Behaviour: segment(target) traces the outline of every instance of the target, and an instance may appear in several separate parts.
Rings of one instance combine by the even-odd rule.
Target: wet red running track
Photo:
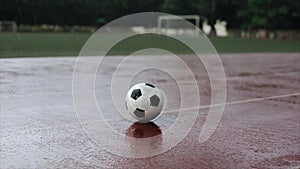
[[[0,168],[219,168],[300,168],[300,96],[296,93],[300,93],[300,53],[288,54],[283,53],[273,54],[227,54],[221,55],[227,79],[227,104],[220,124],[209,140],[201,144],[197,141],[207,113],[207,108],[203,108],[203,113],[199,115],[194,126],[187,136],[177,145],[168,151],[152,157],[135,159],[121,157],[108,152],[91,140],[84,131],[78,121],[72,102],[72,76],[75,59],[71,57],[51,58],[0,59],[0,104],[1,108],[0,121],[1,140]],[[161,135],[170,123],[170,119],[174,118],[172,113],[168,113],[165,117],[149,124],[143,125],[125,121],[111,115],[109,122],[125,135],[140,138]],[[201,91],[201,98],[206,104],[209,100],[209,89]],[[204,77],[197,82],[205,86],[209,84],[208,79]],[[107,60],[112,63],[123,58],[116,56]],[[155,144],[167,144],[162,138]],[[286,95],[276,98],[262,99],[266,97]],[[168,86],[168,81],[160,81]],[[259,97],[259,100],[252,100]],[[142,57],[138,59],[147,59]]]

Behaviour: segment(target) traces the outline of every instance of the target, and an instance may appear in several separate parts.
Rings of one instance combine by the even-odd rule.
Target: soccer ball
[[[127,112],[140,122],[142,123],[146,123],[152,120],[158,116],[162,111],[164,107],[164,101],[165,103],[164,95],[161,90],[154,86],[154,85],[147,83],[138,83],[129,89],[125,100],[125,104]]]

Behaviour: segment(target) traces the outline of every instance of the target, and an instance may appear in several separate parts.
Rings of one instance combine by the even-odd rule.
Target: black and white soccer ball
[[[159,116],[163,109],[165,105],[165,100],[164,95],[161,90],[154,86],[154,85],[147,83],[138,83],[129,89],[125,101],[126,109],[130,115],[142,123],[146,123],[154,119]]]

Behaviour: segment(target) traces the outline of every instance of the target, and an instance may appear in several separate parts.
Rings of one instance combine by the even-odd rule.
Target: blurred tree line
[[[221,19],[227,21],[230,28],[245,29],[300,29],[300,0],[0,0],[0,20],[13,20],[20,24],[36,25],[41,24],[66,25],[95,25],[100,26],[108,22],[125,15],[133,13],[151,11],[156,11],[179,15],[190,14],[195,14],[206,17],[208,20],[209,24],[213,25],[217,19]]]

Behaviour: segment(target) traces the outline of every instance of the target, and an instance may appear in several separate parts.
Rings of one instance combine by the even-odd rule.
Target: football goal
[[[16,22],[12,21],[0,21],[0,32],[16,32],[17,30],[17,26]]]
[[[198,35],[197,27],[198,28],[199,28],[200,20],[200,16],[196,15],[181,15],[177,16],[167,15],[162,15],[164,16],[159,16],[157,22],[157,29],[159,33],[164,33],[170,35],[189,35],[193,36]],[[185,19],[186,20],[192,23],[194,26],[186,24],[186,23]]]

